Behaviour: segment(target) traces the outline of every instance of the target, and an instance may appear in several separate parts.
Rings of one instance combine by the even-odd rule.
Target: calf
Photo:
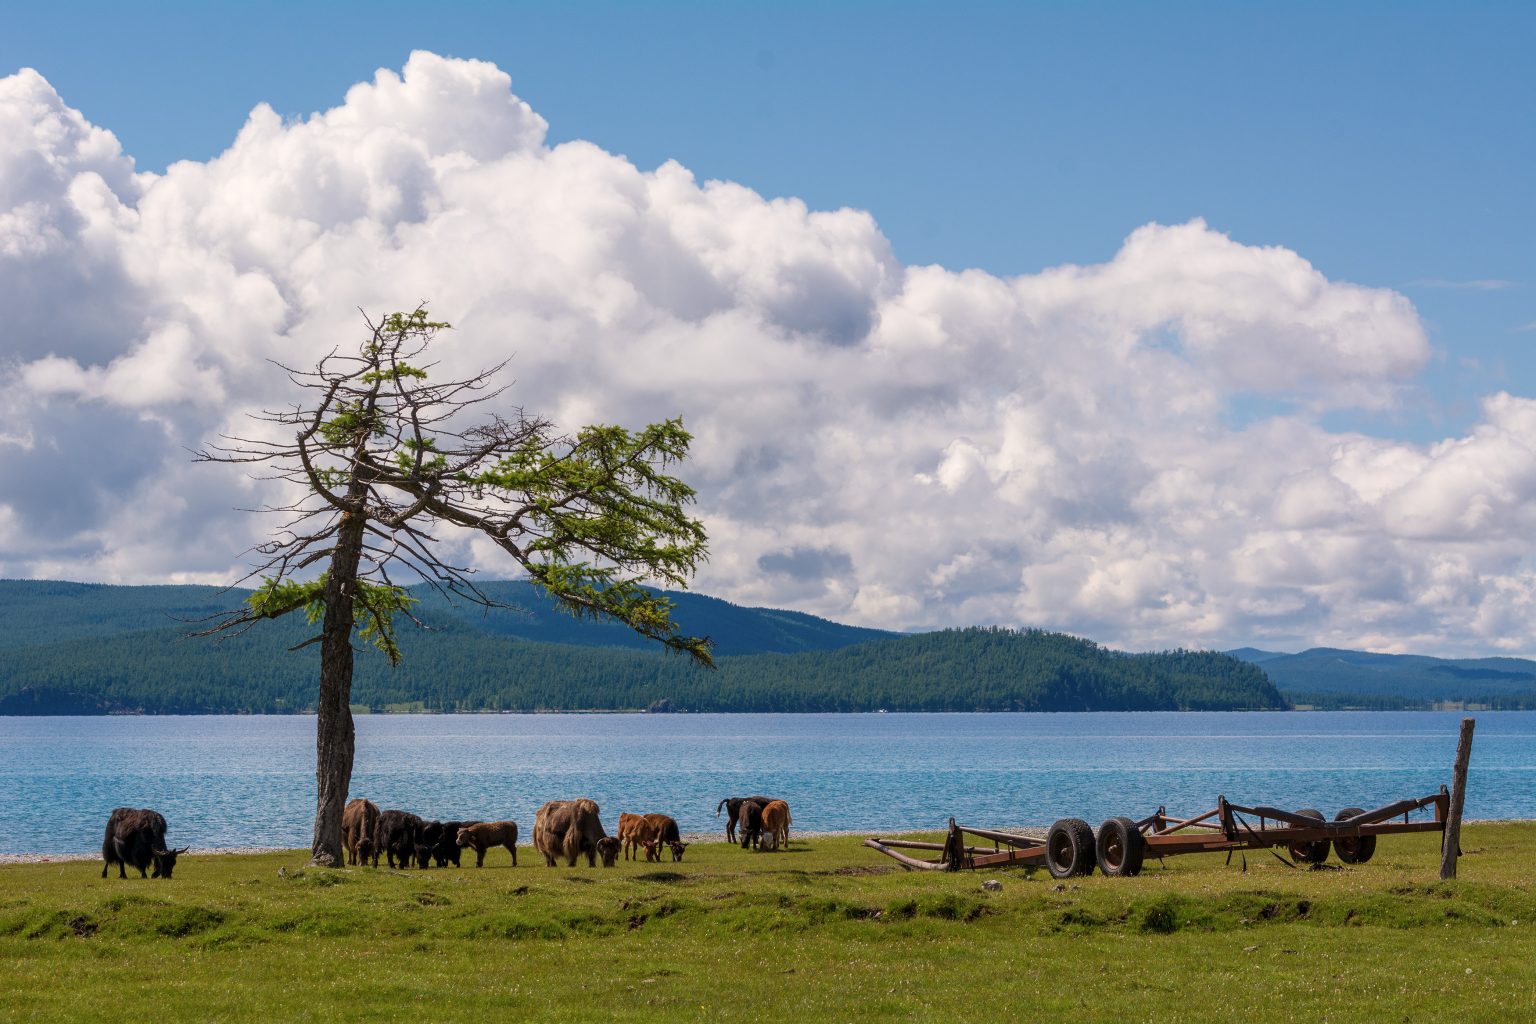
[[[772,802],[773,798],[762,796],[752,796],[750,797],[736,797],[723,799],[717,806],[716,814],[718,819],[723,807],[727,813],[726,836],[728,842],[735,843],[740,808],[744,803],[749,801],[757,803],[760,807]]]
[[[104,864],[101,877],[106,879],[111,864],[118,864],[121,879],[126,877],[126,866],[130,865],[139,870],[143,879],[152,864],[154,873],[148,876],[170,879],[179,854],[185,853],[188,848],[168,849],[165,842],[166,822],[161,814],[151,809],[116,808],[111,814],[106,827],[102,849]]]
[[[513,821],[508,820],[495,822],[467,824],[459,829],[455,837],[456,845],[461,848],[472,847],[476,853],[476,867],[483,867],[484,856],[488,849],[495,846],[503,846],[511,855],[513,867],[517,866],[517,851],[518,825]]]
[[[657,845],[665,844],[671,850],[673,863],[681,861],[687,844],[681,841],[679,828],[674,818],[668,815],[659,813],[644,814],[645,821],[653,827]],[[659,849],[653,859],[660,860]]]
[[[648,819],[647,815],[621,812],[618,819],[617,836],[621,843],[624,859],[629,860],[633,854],[642,848],[646,849],[646,860],[652,859],[651,852],[657,839],[656,828]]]
[[[359,797],[348,802],[344,810],[342,820],[342,841],[347,853],[348,863],[353,865],[364,864],[372,857],[376,868],[377,857],[373,857],[372,836],[377,824],[380,811],[377,805],[367,799]]]
[[[762,825],[766,849],[777,850],[781,842],[786,848],[788,844],[789,826],[791,820],[789,805],[784,801],[776,799],[762,808]]]

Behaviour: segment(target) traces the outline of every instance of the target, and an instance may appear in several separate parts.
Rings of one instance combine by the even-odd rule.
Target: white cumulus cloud
[[[1328,279],[1293,250],[1246,245],[1200,222],[1135,227],[1109,261],[1016,277],[899,263],[870,212],[816,209],[728,182],[700,181],[675,161],[647,171],[589,141],[549,146],[545,125],[496,66],[416,52],[403,69],[352,87],[339,107],[293,122],[259,105],[225,154],[149,176],[32,70],[0,79],[0,365],[0,574],[134,582],[233,579],[268,523],[234,509],[261,503],[261,484],[226,469],[191,464],[186,451],[224,432],[249,432],[246,413],[291,398],[271,360],[302,367],[359,337],[359,307],[375,313],[429,302],[458,328],[441,341],[444,373],[464,373],[510,358],[511,399],[566,426],[683,416],[697,441],[685,474],[697,487],[713,550],[697,588],[742,603],[785,606],[893,629],[994,622],[1069,630],[1127,647],[1333,644],[1444,653],[1533,652],[1536,401],[1493,394],[1469,434],[1424,446],[1326,429],[1326,411],[1393,408],[1431,358],[1423,324],[1402,294]],[[507,570],[489,551],[466,544],[464,554],[490,573]]]

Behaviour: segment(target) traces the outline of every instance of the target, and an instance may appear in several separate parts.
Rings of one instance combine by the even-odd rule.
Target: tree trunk
[[[355,752],[355,734],[350,702],[354,655],[351,636],[354,625],[354,599],[366,517],[353,511],[343,515],[327,579],[322,636],[320,691],[317,709],[317,806],[312,844],[312,864],[342,866],[345,862],[341,836],[341,821],[348,794]]]

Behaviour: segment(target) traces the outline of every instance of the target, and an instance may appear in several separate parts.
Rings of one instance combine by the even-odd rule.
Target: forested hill
[[[170,629],[176,637],[195,628],[197,623],[239,607],[251,591],[192,585],[120,586],[53,581],[0,580],[0,649]],[[487,597],[506,607],[490,608],[462,602],[453,605],[428,586],[410,588],[420,602],[414,611],[427,626],[551,643],[653,650],[655,646],[626,627],[610,622],[580,621],[561,611],[539,588],[524,581],[487,581],[480,585]],[[676,591],[666,593],[675,606],[674,618],[685,633],[714,637],[719,655],[823,650],[897,635],[885,631],[845,625],[794,611],[742,607],[708,596]]]
[[[1129,655],[1107,651],[1088,641],[1044,632],[971,629],[906,636],[874,634],[878,639],[831,649],[721,656],[717,672],[700,669],[679,657],[648,650],[533,642],[487,629],[484,616],[443,616],[434,630],[403,632],[404,664],[394,671],[371,650],[359,656],[352,699],[375,710],[417,709],[441,711],[648,710],[706,711],[1073,710],[1274,708],[1285,703],[1258,668],[1211,651]],[[268,623],[229,640],[185,639],[182,624],[137,630],[120,600],[95,620],[66,603],[51,624],[35,612],[19,617],[43,642],[11,633],[0,661],[0,714],[203,713],[280,713],[311,711],[316,695],[317,655],[313,648],[290,653],[312,630],[295,617]],[[783,630],[808,646],[816,638],[829,645],[846,628],[790,613],[765,613],[764,636]],[[76,620],[92,623],[95,635],[59,640]],[[164,604],[191,614],[198,602],[160,594]],[[719,603],[720,622],[751,611]]]

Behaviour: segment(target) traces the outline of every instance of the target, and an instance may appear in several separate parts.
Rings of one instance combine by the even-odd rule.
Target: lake
[[[598,801],[610,831],[620,810],[671,812],[685,832],[716,830],[715,807],[722,797],[760,792],[790,801],[796,830],[870,832],[941,828],[951,815],[964,824],[999,828],[1047,824],[1060,817],[1146,816],[1163,803],[1174,813],[1214,808],[1219,793],[1238,803],[1320,808],[1330,817],[1344,805],[1368,808],[1449,786],[1461,713],[1418,712],[1185,713],[763,715],[517,715],[359,716],[353,794],[436,818],[514,818],[529,836],[534,812],[546,799],[586,795]],[[175,845],[308,847],[314,815],[314,718],[305,716],[155,717],[0,718],[0,853],[67,853],[99,850],[106,817],[116,806],[153,807],[165,813]],[[1536,818],[1536,712],[1478,712],[1465,814],[1471,818]]]

